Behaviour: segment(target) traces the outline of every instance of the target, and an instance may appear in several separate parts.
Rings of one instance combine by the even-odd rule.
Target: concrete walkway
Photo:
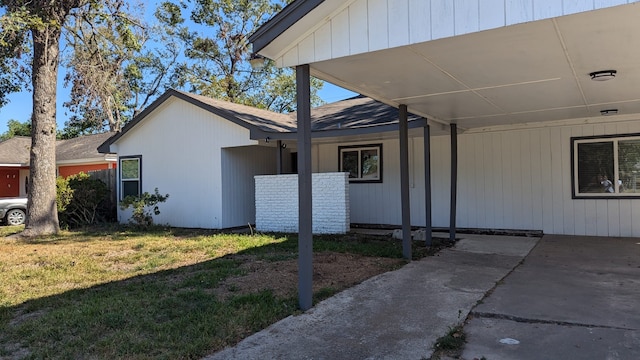
[[[484,295],[516,267],[538,242],[537,238],[459,234],[461,239],[454,248],[443,250],[436,256],[413,262],[396,271],[385,273],[344,291],[318,304],[304,314],[288,317],[264,330],[247,338],[234,347],[209,356],[207,360],[222,359],[416,359],[430,358],[435,340],[447,333],[449,329],[463,321],[471,310]]]
[[[473,310],[472,317],[465,327],[467,340],[462,359],[484,358],[492,360],[511,359],[579,359],[583,360],[596,359],[640,359],[640,238],[614,238],[546,235],[521,265],[512,273],[479,305]]]

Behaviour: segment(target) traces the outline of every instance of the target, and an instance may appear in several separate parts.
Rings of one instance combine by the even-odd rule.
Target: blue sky
[[[0,109],[0,133],[7,132],[7,124],[9,120],[16,120],[20,122],[25,122],[30,118],[32,111],[32,103],[31,92],[22,92],[9,95],[10,103]],[[62,129],[65,123],[71,115],[68,111],[62,104],[68,100],[70,95],[70,90],[63,87],[63,80],[65,73],[65,69],[60,67],[58,76],[57,97],[57,125],[58,129]],[[355,95],[355,93],[325,82],[325,86],[320,90],[319,95],[325,102],[329,103],[341,100]],[[152,0],[147,3],[146,17],[150,17],[157,4],[157,0]]]
[[[7,124],[9,120],[16,120],[23,122],[28,120],[32,112],[32,105],[31,92],[23,92],[13,94],[9,97],[10,103],[0,109],[0,134],[7,131]],[[356,94],[350,91],[325,82],[324,88],[320,90],[319,94],[324,101],[330,103],[351,97]],[[69,90],[62,87],[62,79],[58,79],[57,118],[58,129],[62,129],[66,120],[70,117],[66,108],[61,105],[69,98]],[[64,76],[59,74],[59,77]]]

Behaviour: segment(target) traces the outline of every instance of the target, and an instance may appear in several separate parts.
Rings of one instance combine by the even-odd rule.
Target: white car
[[[27,198],[0,198],[0,220],[4,221],[8,225],[21,225],[25,223],[26,217],[27,202]]]

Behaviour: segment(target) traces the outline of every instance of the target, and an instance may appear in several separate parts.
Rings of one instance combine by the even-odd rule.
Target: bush
[[[169,196],[169,194],[163,195],[160,194],[158,188],[155,188],[155,192],[153,195],[146,192],[139,196],[134,196],[130,195],[124,198],[120,203],[120,208],[124,210],[132,206],[133,212],[130,222],[142,227],[147,227],[153,224],[153,219],[152,214],[159,215],[160,213],[158,203],[165,202]]]
[[[109,198],[110,191],[105,183],[97,179],[92,179],[88,174],[80,173],[67,178],[57,177],[57,207],[59,218],[61,225],[72,228],[75,228],[106,221],[111,218],[111,210]]]

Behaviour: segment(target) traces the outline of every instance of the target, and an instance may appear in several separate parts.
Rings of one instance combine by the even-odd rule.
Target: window
[[[374,145],[351,146],[339,147],[339,168],[341,172],[348,172],[350,181],[353,182],[382,182],[382,144],[372,144]]]
[[[572,192],[573,198],[640,198],[640,134],[630,134],[602,137],[580,137],[572,138]]]
[[[120,179],[121,183],[120,192],[120,196],[121,200],[130,195],[136,196],[140,196],[141,192],[141,156],[133,156],[129,157],[120,157]]]

